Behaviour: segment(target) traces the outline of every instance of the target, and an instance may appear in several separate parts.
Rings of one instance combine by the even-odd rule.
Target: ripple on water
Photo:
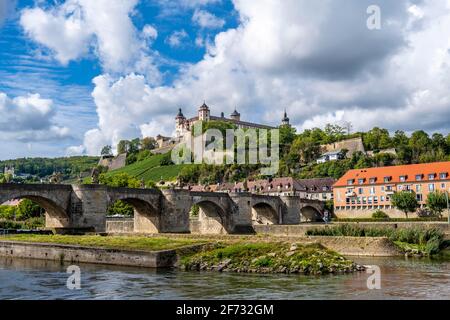
[[[0,299],[178,299],[328,299],[450,299],[450,261],[445,261],[381,258],[367,258],[355,259],[358,263],[368,265],[377,265],[381,268],[382,290],[368,290],[366,283],[369,275],[363,272],[349,275],[330,275],[321,277],[294,275],[266,275],[202,272],[179,272],[172,270],[157,270],[98,265],[80,264],[82,275],[81,281],[82,289],[73,291],[66,288],[66,282],[69,275],[65,272],[67,267],[55,262],[21,259],[0,258]]]

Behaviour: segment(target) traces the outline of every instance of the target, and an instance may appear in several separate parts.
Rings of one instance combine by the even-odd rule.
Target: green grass
[[[354,270],[354,263],[335,252],[327,249],[319,244],[297,245],[293,250],[290,243],[269,242],[271,243],[237,243],[231,244],[222,243],[216,244],[215,248],[210,248],[202,252],[184,256],[181,260],[181,265],[188,270],[213,270],[222,264],[229,270],[243,272],[280,272],[316,274]]]
[[[176,179],[179,173],[185,165],[178,165],[160,166],[160,162],[164,155],[154,155],[144,160],[132,164],[116,170],[111,171],[106,174],[108,176],[117,175],[115,174],[125,173],[135,178],[140,179],[144,179],[145,183],[152,182],[159,182],[161,178],[165,181],[172,181]]]
[[[205,241],[190,239],[174,239],[162,237],[151,237],[135,236],[131,237],[123,236],[110,236],[86,235],[82,236],[60,235],[22,235],[11,235],[1,236],[0,240],[23,241],[28,242],[51,243],[59,244],[76,245],[92,247],[98,247],[111,249],[134,250],[153,251],[175,249],[194,244],[204,243]]]
[[[443,246],[444,242],[444,234],[440,229],[434,228],[417,227],[411,228],[403,228],[397,229],[391,228],[363,227],[352,224],[342,224],[331,227],[318,228],[307,230],[306,234],[312,236],[339,236],[362,237],[387,237],[392,241],[398,245],[403,251],[406,244],[413,245],[417,245],[412,249],[418,249],[423,253],[427,255],[432,255],[438,253]]]

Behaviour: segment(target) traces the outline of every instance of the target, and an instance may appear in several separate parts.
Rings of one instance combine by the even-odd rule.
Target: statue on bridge
[[[59,172],[55,172],[50,176],[49,181],[49,183],[52,184],[60,184],[62,180],[62,174]]]
[[[91,172],[91,177],[93,185],[94,184],[99,184],[99,177],[100,173],[98,168],[96,167],[94,167]]]

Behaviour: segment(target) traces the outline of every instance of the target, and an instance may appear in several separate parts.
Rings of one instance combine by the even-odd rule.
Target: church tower
[[[234,111],[230,116],[230,118],[236,121],[240,121],[240,114],[241,113],[237,112],[236,107]]]
[[[175,119],[176,121],[176,136],[179,137],[183,136],[185,132],[186,123],[186,119],[183,114],[182,111],[181,107]]]
[[[210,110],[208,106],[207,106],[205,102],[204,103],[199,109],[198,114],[198,119],[201,121],[209,121],[210,119]]]
[[[284,116],[282,120],[282,126],[290,126],[290,120],[287,115],[286,109],[285,108],[284,115]]]

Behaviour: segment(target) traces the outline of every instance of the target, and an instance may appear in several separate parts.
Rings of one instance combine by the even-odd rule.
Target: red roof
[[[362,185],[381,184],[385,184],[384,179],[389,176],[390,179],[389,183],[409,183],[417,182],[416,175],[423,175],[421,181],[429,181],[428,174],[435,174],[436,176],[434,180],[440,181],[440,173],[446,173],[446,180],[450,179],[449,177],[450,171],[450,162],[438,162],[434,163],[420,164],[373,168],[350,170],[335,183],[333,187],[339,187],[348,186],[348,180],[354,180],[353,185],[360,185],[359,180],[364,179]],[[405,182],[400,180],[400,176],[406,176]],[[376,178],[376,181],[371,183],[371,179]]]

